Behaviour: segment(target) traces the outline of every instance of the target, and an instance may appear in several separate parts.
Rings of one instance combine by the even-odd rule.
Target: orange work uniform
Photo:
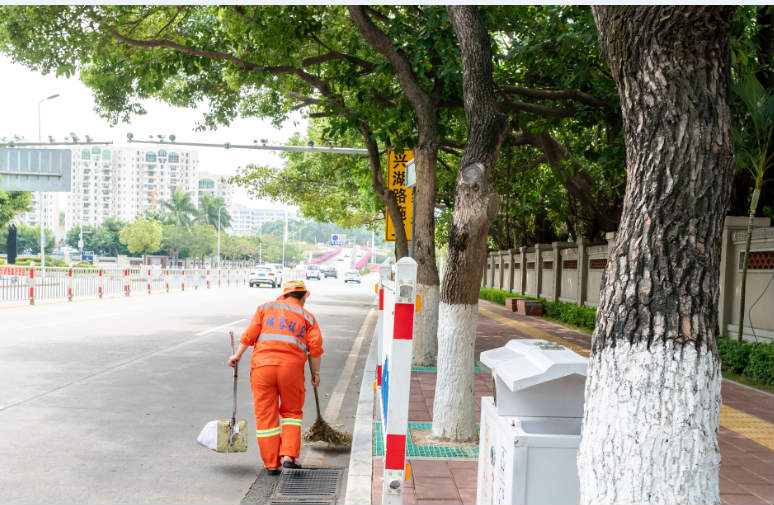
[[[281,456],[299,457],[301,443],[301,431],[305,393],[305,380],[304,371],[308,352],[313,358],[323,354],[321,332],[313,315],[302,307],[297,299],[283,296],[259,306],[249,325],[239,341],[248,346],[254,346],[251,359],[251,383],[254,401],[257,441],[264,464],[268,468],[280,467]]]

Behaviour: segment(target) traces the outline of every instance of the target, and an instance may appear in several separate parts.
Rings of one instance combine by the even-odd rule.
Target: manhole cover
[[[334,500],[342,474],[342,469],[283,469],[277,491],[273,499],[278,503],[288,503],[288,499],[297,499],[305,497],[313,497],[316,503],[329,497]],[[309,505],[312,501],[303,500],[304,504]]]

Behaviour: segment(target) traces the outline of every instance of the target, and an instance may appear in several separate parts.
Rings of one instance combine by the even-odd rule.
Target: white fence
[[[405,459],[408,430],[408,415],[413,339],[413,321],[416,304],[415,292],[417,265],[412,258],[403,258],[393,266],[380,266],[380,280],[377,286],[379,297],[379,308],[377,326],[378,351],[377,388],[380,405],[379,412],[383,425],[382,433],[385,450],[382,497],[382,505],[402,505],[406,473]]]
[[[112,267],[107,268],[30,267],[24,266],[0,265],[0,304],[34,304],[38,301],[66,300],[138,295],[190,290],[206,289],[216,287],[248,286],[249,269],[163,269],[148,266],[129,268]]]
[[[592,307],[598,305],[604,270],[607,264],[608,252],[615,242],[615,233],[607,233],[607,244],[590,244],[582,239],[575,242],[544,244],[489,253],[483,274],[482,286],[532,296]],[[756,218],[751,243],[751,250],[748,264],[744,321],[744,336],[749,339],[774,339],[774,229],[767,218]],[[748,217],[727,216],[725,222],[722,242],[719,313],[719,325],[721,333],[737,335],[741,279]]]

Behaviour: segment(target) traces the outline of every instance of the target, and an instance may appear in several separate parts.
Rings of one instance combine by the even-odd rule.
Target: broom
[[[330,426],[321,416],[317,387],[314,386],[315,401],[317,412],[317,418],[313,424],[304,434],[303,439],[307,442],[326,442],[330,445],[335,446],[347,447],[351,446],[352,436],[348,433],[339,431]],[[311,373],[312,368],[311,361],[311,356],[307,352],[308,361]]]

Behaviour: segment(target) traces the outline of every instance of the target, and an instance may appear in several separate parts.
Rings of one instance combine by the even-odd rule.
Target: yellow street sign
[[[413,229],[412,225],[413,217],[413,197],[414,187],[406,188],[406,164],[413,159],[413,151],[409,149],[405,149],[402,153],[389,148],[388,153],[388,161],[387,186],[395,195],[400,212],[406,234],[408,241],[412,240]],[[386,222],[385,229],[385,241],[395,241],[395,228],[389,213],[385,211]]]

